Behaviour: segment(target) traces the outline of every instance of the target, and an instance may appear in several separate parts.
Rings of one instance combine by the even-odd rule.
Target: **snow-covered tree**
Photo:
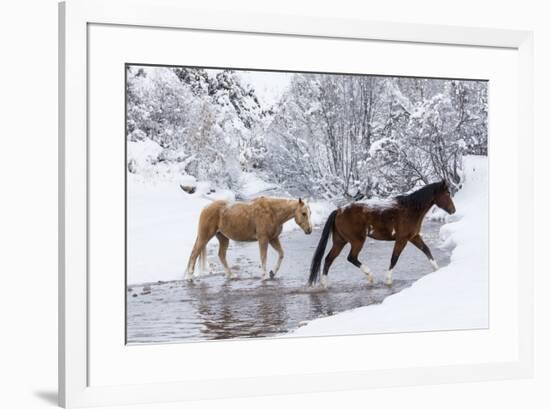
[[[246,75],[230,70],[216,70],[184,67],[176,68],[130,66],[127,72],[127,139],[132,142],[151,141],[159,147],[147,161],[153,166],[177,165],[174,171],[229,188],[237,187],[242,172],[253,172],[289,191],[327,198],[367,196],[386,196],[401,193],[437,180],[446,179],[455,191],[461,185],[462,157],[466,154],[487,154],[487,125],[488,107],[487,82],[355,75],[293,74],[286,89],[275,104],[263,105],[252,84],[246,81]],[[128,171],[139,172],[139,167],[129,162]]]

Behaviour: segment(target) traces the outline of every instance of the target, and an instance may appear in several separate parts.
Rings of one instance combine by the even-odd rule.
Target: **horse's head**
[[[435,199],[435,203],[436,205],[450,214],[454,214],[456,210],[453,202],[451,196],[449,188],[447,182],[444,180],[440,182],[440,188],[436,190]]]
[[[312,227],[310,219],[311,212],[308,204],[300,198],[298,201],[298,205],[295,211],[294,218],[295,222],[299,225],[306,234],[311,234],[312,230]]]

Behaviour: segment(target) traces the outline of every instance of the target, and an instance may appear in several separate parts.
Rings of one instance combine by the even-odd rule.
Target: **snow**
[[[142,141],[137,142],[127,141],[127,155],[128,161],[134,161],[139,170],[141,170],[151,166],[157,159],[163,149],[159,144],[155,142],[150,139],[145,139]]]
[[[372,143],[369,149],[369,154],[371,157],[376,155],[379,151],[383,150],[385,144],[391,141],[391,139],[386,137],[384,137],[378,140],[377,140]]]
[[[375,198],[369,198],[371,199],[362,200],[355,203],[357,203],[361,204],[370,209],[385,209],[395,207],[396,203],[397,202],[393,199]]]
[[[239,181],[240,185],[238,190],[241,195],[245,198],[252,198],[257,196],[264,192],[275,188],[276,185],[265,181],[255,174],[250,172],[243,172]]]
[[[284,93],[289,87],[292,74],[285,72],[261,71],[239,71],[238,74],[242,79],[253,87],[262,105],[269,107],[276,104]]]
[[[183,172],[186,166],[193,157],[190,157],[183,161],[166,160],[160,161],[161,156],[165,159],[172,159],[186,156],[180,151],[175,151],[165,150],[157,143],[148,138],[141,141],[127,141],[127,159],[131,173],[137,183],[143,183],[172,182],[187,186],[196,186],[196,180],[193,176],[187,175]]]
[[[339,335],[365,333],[377,333],[488,328],[488,206],[487,157],[475,156],[464,157],[464,173],[465,179],[463,187],[455,196],[454,200],[457,211],[453,216],[447,216],[447,223],[441,229],[440,233],[445,246],[454,246],[449,265],[423,277],[410,287],[387,298],[380,304],[363,307],[328,317],[316,319],[299,328],[290,335],[299,336]]]
[[[395,102],[397,103],[404,109],[408,112],[412,112],[411,104],[410,100],[404,95],[400,89],[396,84],[392,82],[389,88],[390,88],[393,97]]]

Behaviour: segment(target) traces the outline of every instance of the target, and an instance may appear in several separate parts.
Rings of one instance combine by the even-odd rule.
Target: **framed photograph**
[[[110,1],[73,0],[60,4],[60,371],[60,404],[66,407],[171,401],[527,377],[532,373],[532,33],[520,31],[254,15],[191,11],[172,0]]]

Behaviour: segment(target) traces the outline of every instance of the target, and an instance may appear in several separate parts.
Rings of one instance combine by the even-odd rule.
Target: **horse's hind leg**
[[[366,238],[361,238],[363,239],[358,239],[351,242],[351,249],[349,254],[347,258],[348,261],[357,267],[361,269],[361,270],[368,278],[368,282],[371,284],[375,281],[372,273],[369,269],[367,265],[359,261],[358,256],[364,244]]]
[[[419,233],[417,235],[410,239],[408,240],[424,253],[429,260],[435,272],[439,267],[432,254],[429,248],[425,243]]]
[[[218,223],[221,206],[223,206],[224,202],[216,202],[203,209],[200,215],[198,224],[197,237],[192,250],[187,267],[187,271],[188,279],[192,279],[194,272],[196,260],[201,255],[201,268],[205,267],[206,261],[206,248],[207,244],[217,232],[218,228]]]
[[[328,272],[332,264],[341,252],[346,243],[344,241],[337,239],[333,234],[333,244],[331,249],[325,258],[323,268],[323,273],[321,277],[321,284],[324,288],[328,288]]]
[[[222,234],[218,232],[216,236],[219,242],[219,248],[218,255],[223,266],[227,277],[229,278],[233,278],[237,275],[232,272],[227,262],[226,255],[229,244],[229,239]]]

